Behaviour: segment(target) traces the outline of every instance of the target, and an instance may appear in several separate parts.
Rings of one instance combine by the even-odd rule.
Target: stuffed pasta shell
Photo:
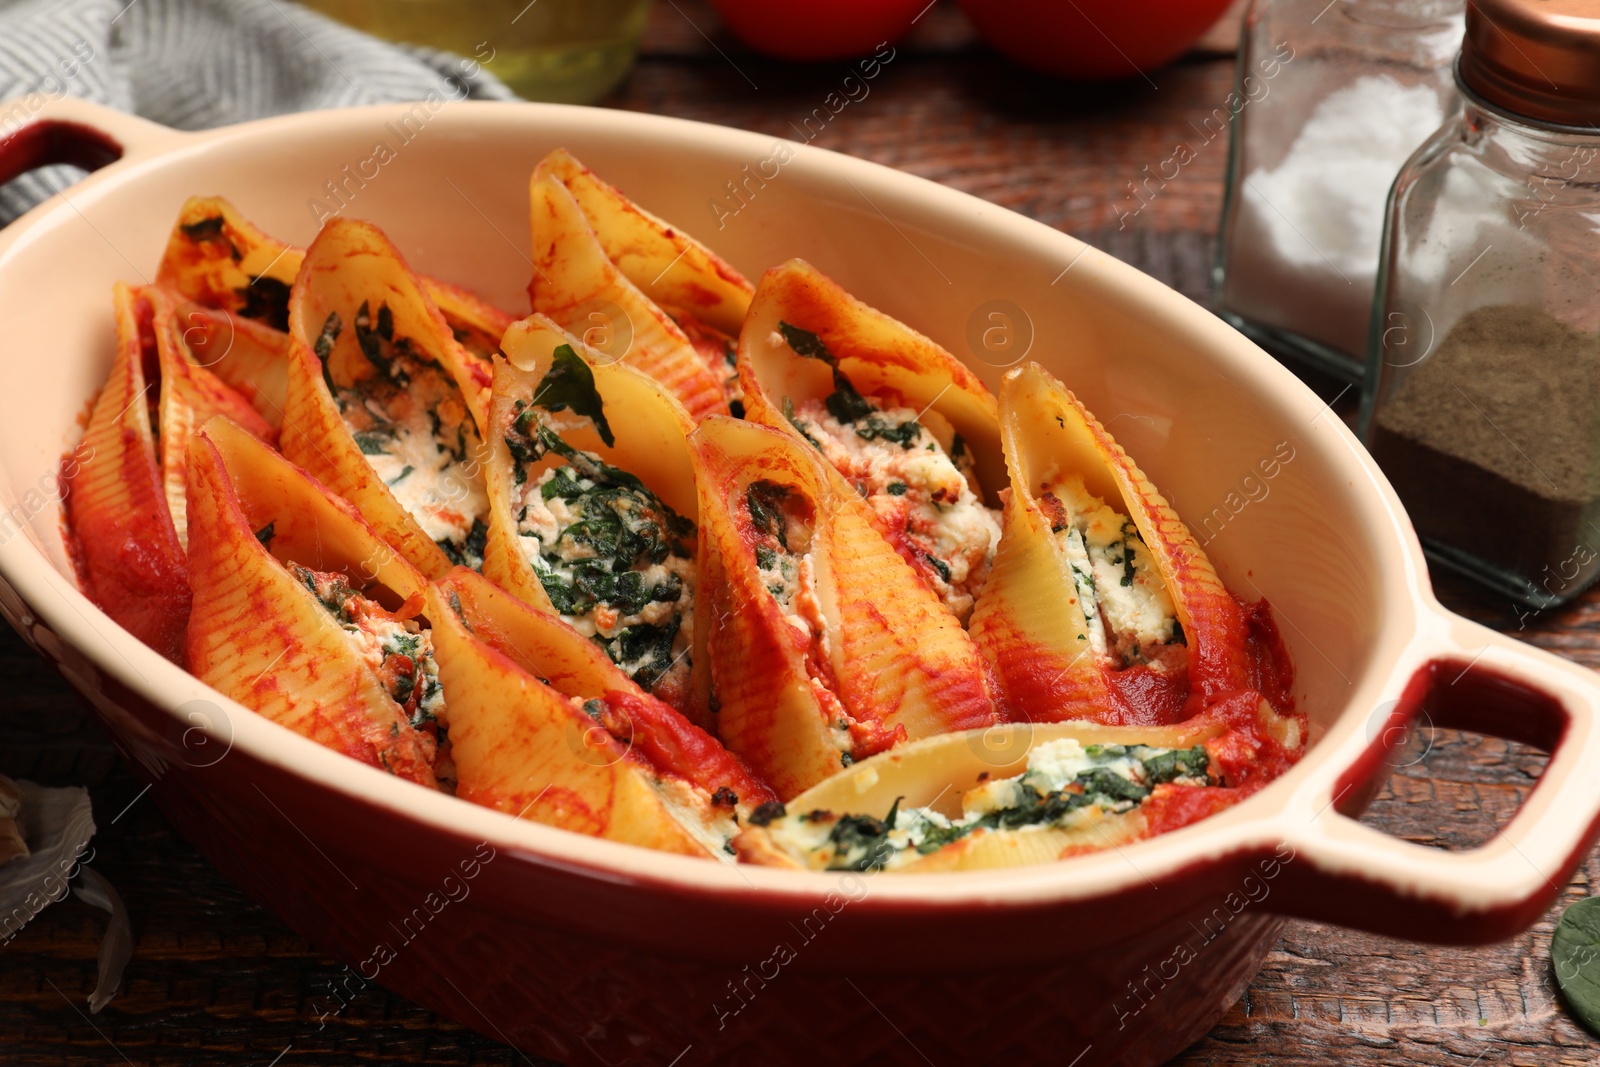
[[[863,498],[874,525],[951,613],[965,623],[988,576],[1000,532],[998,513],[989,506],[1005,484],[995,399],[970,371],[932,341],[858,301],[804,261],[792,260],[763,276],[739,342],[739,361],[747,418],[801,438],[822,455],[842,492]]]
[[[1279,714],[1255,692],[1241,693],[1194,719],[1175,726],[1117,727],[1089,723],[1017,724],[926,739],[874,757],[814,786],[779,809],[768,809],[734,841],[742,860],[759,864],[810,869],[923,873],[1033,865],[1123,845],[1186,825],[1238,803],[1298,759],[1305,744],[1303,716]]]
[[[645,211],[589,171],[564,150],[557,149],[539,164],[530,183],[534,276],[529,287],[533,308],[607,352],[656,379],[697,418],[729,411],[740,399],[734,343],[753,289],[741,275],[699,242]],[[591,328],[607,336],[603,342],[590,334]]]
[[[330,495],[304,472],[223,418],[209,422],[189,446],[190,580],[194,600],[185,637],[189,668],[198,678],[260,714],[346,755],[429,787],[451,776],[439,742],[446,725],[445,702],[431,636],[421,622],[427,580],[369,527],[351,505]]]
[[[173,291],[174,298],[180,301],[175,309],[174,321],[189,361],[209,372],[241,396],[275,432],[281,428],[286,399],[289,344],[287,334],[250,319],[236,317],[226,311],[205,306],[183,298]]]
[[[282,448],[285,455],[356,506],[375,529],[427,575],[440,576],[455,565],[482,566],[488,512],[480,428],[486,421],[492,366],[458,344],[438,309],[390,242],[371,224],[337,219],[329,221],[305,255],[290,302],[290,352]]]
[[[191,357],[173,298],[159,287],[135,288],[119,283],[113,293],[116,339],[111,372],[91,414],[64,487],[68,519],[74,530],[94,532],[80,541],[81,570],[90,595],[108,615],[169,658],[181,661],[181,640],[189,605],[184,563],[187,541],[187,496],[185,486],[188,441],[196,427],[214,415],[227,415],[264,440],[276,441],[277,432],[238,394]]]
[[[428,596],[444,684],[450,700],[452,753],[459,778],[458,796],[512,815],[607,839],[732,862],[732,838],[755,811],[771,809],[774,793],[716,741],[671,708],[638,688],[602,651],[554,616],[528,606],[473,572],[460,569],[435,585]]]
[[[695,426],[687,411],[652,379],[627,365],[611,362],[539,314],[512,326],[503,340],[505,355],[496,364],[490,415],[488,482],[490,516],[483,574],[537,608],[556,614],[599,646],[634,681],[681,710],[689,710],[697,577],[697,500],[687,438]]]
[[[1013,481],[992,576],[973,614],[971,633],[992,664],[1012,710],[1034,720],[1087,719],[1111,723],[1156,724],[1187,717],[1218,697],[1253,688],[1246,617],[1185,525],[1115,440],[1073,394],[1034,363],[1008,372],[1001,389],[1002,438]]]
[[[787,799],[851,763],[907,740],[995,722],[995,707],[984,666],[968,635],[827,475],[813,449],[785,433],[726,417],[703,421],[691,439],[699,491],[703,557],[699,611],[706,620],[709,702],[717,736]]]
[[[306,251],[272,237],[243,217],[230,202],[220,197],[190,197],[181,210],[158,269],[157,282],[206,307],[224,311],[228,316],[258,323],[281,334],[288,329],[290,291]],[[443,315],[457,341],[482,359],[493,353],[512,317],[463,288],[424,276],[418,280]]]

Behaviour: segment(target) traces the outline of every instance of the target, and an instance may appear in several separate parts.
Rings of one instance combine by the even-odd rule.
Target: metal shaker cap
[[[1492,106],[1539,122],[1578,127],[1600,126],[1600,0],[1468,0],[1465,18],[1465,33],[1459,67],[1460,78],[1465,88]]]

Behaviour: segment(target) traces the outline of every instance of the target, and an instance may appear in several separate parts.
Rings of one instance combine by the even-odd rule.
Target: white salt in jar
[[[1254,0],[1244,20],[1232,114],[1229,170],[1214,280],[1217,313],[1271,351],[1298,357],[1351,382],[1360,380],[1387,196],[1396,173],[1412,152],[1460,106],[1450,67],[1462,35],[1462,0]]]

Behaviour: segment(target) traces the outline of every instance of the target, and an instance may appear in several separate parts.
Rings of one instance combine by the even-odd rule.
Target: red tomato
[[[1009,58],[1032,69],[1069,78],[1087,80],[1129,77],[1164,65],[1185,52],[1228,8],[1231,0],[1121,0],[1112,4],[1099,0],[959,0],[984,40]]]
[[[729,29],[746,44],[764,54],[790,60],[827,60],[851,58],[873,52],[880,44],[899,40],[925,8],[931,5],[929,0],[713,0],[713,5]]]

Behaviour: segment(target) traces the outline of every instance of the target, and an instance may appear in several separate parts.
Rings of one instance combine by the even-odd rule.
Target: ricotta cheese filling
[[[367,462],[399,502],[454,563],[481,570],[487,528],[488,499],[478,457],[482,441],[459,388],[442,366],[403,337],[395,337],[393,318],[387,304],[380,305],[375,317],[363,302],[353,323],[359,347],[377,373],[346,386],[337,386],[324,369],[325,378],[340,413]],[[330,316],[316,344],[317,355],[325,361],[342,327],[336,314]]]
[[[1043,487],[1037,498],[1077,589],[1086,642],[1096,654],[1121,669],[1146,663],[1167,670],[1181,670],[1187,662],[1186,639],[1165,582],[1133,521],[1087,491],[1080,476],[1061,477]]]
[[[878,517],[890,541],[952,613],[965,623],[988,576],[1001,531],[998,514],[983,504],[970,453],[961,437],[945,425],[951,444],[948,452],[927,424],[944,421],[935,412],[888,404],[879,398],[862,396],[835,364],[833,374],[835,391],[823,400],[785,401],[785,416],[859,492]],[[775,344],[787,343],[799,354],[835,362],[815,336],[782,323],[771,340]]]
[[[289,564],[290,573],[313,594],[324,609],[339,623],[350,642],[415,728],[422,729],[442,718],[445,708],[444,691],[439,678],[430,632],[421,628],[415,620],[398,620],[378,603],[354,590],[343,573],[316,571],[297,564]],[[435,728],[442,738],[443,728],[436,724]]]
[[[736,854],[731,844],[732,839],[741,831],[733,805],[719,806],[714,804],[710,795],[684,779],[672,777],[657,777],[650,780],[654,791],[665,808],[694,839],[704,846],[711,855],[726,862],[733,862]]]
[[[764,586],[783,612],[789,625],[804,636],[818,638],[824,651],[828,640],[817,596],[814,565],[810,556],[812,529],[804,514],[801,498],[786,485],[764,480],[751,483],[746,492],[746,504],[758,574]]]
[[[556,610],[569,625],[604,649],[613,662],[645,689],[688,684],[696,577],[694,523],[673,511],[633,475],[603,462],[597,455],[570,447],[538,416],[536,408],[524,407],[506,435],[516,466],[512,501],[522,551]],[[529,467],[552,453],[566,461],[530,477]]]
[[[1078,827],[1106,815],[1124,814],[1143,805],[1161,783],[1201,787],[1221,784],[1209,774],[1209,757],[1203,744],[1186,750],[1109,744],[1083,746],[1076,739],[1066,738],[1038,745],[1029,754],[1026,771],[1019,776],[987,782],[962,795],[962,817],[953,820],[930,808],[900,808],[898,799],[884,818],[819,811],[780,816],[766,825],[772,843],[814,868],[864,871],[897,869],[979,831],[1037,832],[1046,829]]]
[[[830,630],[819,599],[814,561],[811,552],[813,538],[810,505],[803,495],[780,483],[762,480],[751,483],[745,493],[745,507],[749,520],[747,529],[755,557],[759,578],[780,609],[787,625],[808,641],[806,666],[813,695],[829,716],[828,737],[838,750],[842,767],[853,763],[854,738],[850,731],[853,721],[826,681],[834,649]]]

